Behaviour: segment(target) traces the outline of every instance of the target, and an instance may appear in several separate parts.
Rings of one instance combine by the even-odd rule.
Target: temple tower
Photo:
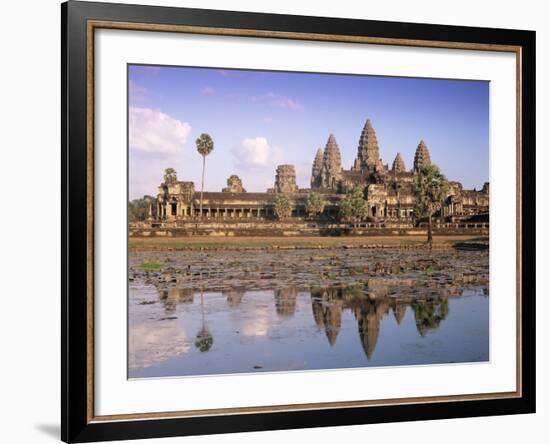
[[[281,289],[275,291],[275,306],[277,314],[282,317],[288,317],[293,316],[296,310],[298,290],[294,287],[289,287]]]
[[[242,182],[238,175],[231,175],[227,180],[227,187],[222,189],[222,192],[241,193],[246,192],[246,191],[243,187]]]
[[[383,166],[380,158],[379,147],[375,131],[371,123],[370,119],[367,119],[362,131],[359,141],[358,148],[358,155],[355,167],[357,169],[366,169],[373,170],[377,168],[379,169]]]
[[[324,151],[323,160],[323,164],[321,176],[321,186],[325,188],[336,189],[342,176],[341,156],[339,147],[333,134],[330,134]]]
[[[312,167],[311,188],[319,188],[322,182],[322,178],[323,158],[324,158],[323,151],[320,147],[316,154]]]
[[[395,305],[392,309],[393,313],[398,325],[400,325],[404,318],[406,313],[406,307],[408,307],[404,304],[400,303]]]
[[[294,165],[286,164],[288,165],[279,165],[276,170],[275,185],[275,193],[288,193],[292,194],[298,191],[298,188],[296,182],[296,176],[295,169]]]
[[[428,148],[424,141],[422,139],[419,144],[415,153],[414,162],[414,166],[413,168],[415,172],[419,171],[422,167],[431,165],[431,160]]]
[[[374,307],[370,306],[366,309],[356,309],[355,316],[358,322],[359,337],[364,351],[367,356],[367,360],[371,359],[375,350],[379,335],[380,329],[380,323],[381,317],[378,316]]]
[[[399,152],[397,154],[393,162],[392,168],[392,172],[395,173],[402,173],[406,171],[405,163],[404,162]]]

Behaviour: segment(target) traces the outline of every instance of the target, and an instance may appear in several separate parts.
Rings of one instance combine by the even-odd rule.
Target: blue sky
[[[432,159],[450,180],[460,180],[466,188],[481,187],[489,178],[489,82],[347,75],[252,71],[199,68],[137,66],[132,64],[129,68],[129,191],[131,200],[146,194],[155,195],[166,166],[177,170],[179,180],[191,180],[200,188],[201,158],[195,147],[195,139],[203,132],[210,133],[215,143],[214,151],[206,158],[205,190],[220,191],[230,174],[239,174],[247,191],[264,191],[273,185],[276,165],[289,162],[296,166],[298,186],[309,187],[311,164],[318,148],[324,148],[330,132],[334,134],[341,150],[343,166],[348,170],[357,154],[358,140],[366,119],[370,118],[377,134],[382,160],[391,166],[396,153],[400,152],[408,169],[412,167],[415,150],[421,138],[427,143]]]

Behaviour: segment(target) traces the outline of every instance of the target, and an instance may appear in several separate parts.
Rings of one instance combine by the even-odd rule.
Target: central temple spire
[[[431,160],[429,151],[427,146],[422,139],[419,144],[415,153],[413,171],[419,171],[422,167],[431,165]]]
[[[381,166],[379,147],[375,131],[369,118],[367,120],[362,131],[359,141],[358,148],[358,164],[363,168],[372,169]]]

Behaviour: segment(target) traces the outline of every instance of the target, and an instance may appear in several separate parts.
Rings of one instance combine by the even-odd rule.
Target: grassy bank
[[[330,248],[389,248],[393,247],[406,248],[416,248],[425,245],[426,236],[373,236],[351,237],[222,237],[197,236],[182,238],[129,238],[129,251],[188,250],[245,249],[255,249]],[[450,248],[456,245],[472,245],[488,243],[488,237],[462,235],[458,236],[434,236],[434,248]]]

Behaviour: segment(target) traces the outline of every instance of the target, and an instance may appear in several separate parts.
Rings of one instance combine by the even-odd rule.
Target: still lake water
[[[364,288],[300,288],[292,287],[273,290],[206,292],[174,288],[162,289],[142,283],[129,283],[129,377],[133,378],[346,368],[489,361],[489,298],[486,286],[462,287],[439,296],[424,298],[376,297]]]

